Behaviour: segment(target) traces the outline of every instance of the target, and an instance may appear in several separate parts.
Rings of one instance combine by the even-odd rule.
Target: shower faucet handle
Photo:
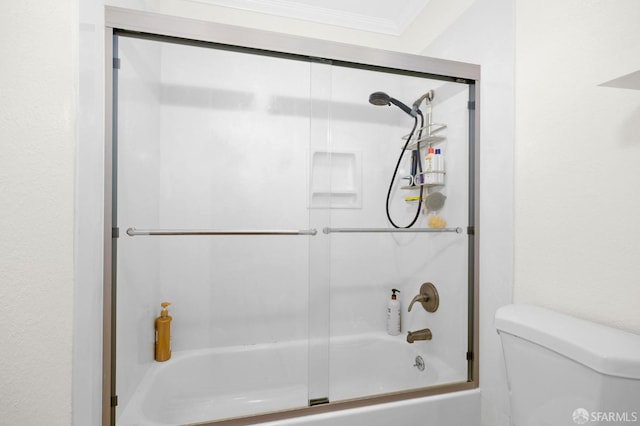
[[[428,312],[434,312],[438,309],[439,303],[439,296],[437,291],[434,285],[430,282],[426,282],[421,285],[419,294],[414,297],[411,302],[409,306],[408,311],[410,312],[414,303],[419,302],[421,303],[424,309]]]
[[[413,298],[409,306],[408,311],[409,312],[410,312],[414,303],[419,301],[420,302],[427,302],[429,298],[427,295],[421,294],[419,294]]]

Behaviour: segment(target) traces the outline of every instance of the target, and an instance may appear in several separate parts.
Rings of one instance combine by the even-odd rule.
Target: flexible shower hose
[[[412,139],[418,124],[417,116],[414,116],[414,125],[400,154],[393,173],[389,186],[386,198],[386,214],[389,221],[394,228],[409,228],[413,226],[418,219],[423,199],[423,186],[420,187],[420,192],[418,205],[416,213],[411,223],[405,226],[398,226],[392,219],[389,210],[389,205],[390,197],[397,174],[403,155],[405,152],[408,145]],[[419,172],[422,172],[421,160],[419,156],[420,150],[420,144],[418,141],[417,144],[416,149],[418,153],[417,158]],[[421,129],[419,132],[417,140],[419,141],[424,123],[424,118],[421,112],[418,109],[417,115],[420,116],[421,124]]]

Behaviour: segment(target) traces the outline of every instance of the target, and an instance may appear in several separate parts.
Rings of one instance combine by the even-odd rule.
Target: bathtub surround
[[[199,386],[184,376],[153,362],[148,347],[150,315],[158,315],[150,299],[172,300],[174,358],[167,365],[207,348],[227,353],[232,347],[263,347],[279,365],[299,366],[278,374],[276,367],[267,369],[267,388],[255,383],[262,375],[247,373],[248,386],[237,390],[247,398],[254,387],[265,404],[282,404],[268,392],[284,392],[283,405],[239,404],[234,412],[210,412],[193,406],[200,398],[184,399],[183,414],[200,413],[198,418],[174,418],[172,422],[200,421],[307,405],[313,394],[338,404],[343,400],[405,390],[418,397],[426,386],[457,384],[468,389],[468,323],[468,236],[461,232],[421,234],[353,233],[344,231],[362,228],[389,231],[384,212],[385,187],[407,130],[407,118],[400,110],[371,107],[366,101],[374,86],[387,88],[403,99],[414,99],[428,87],[435,92],[433,114],[446,125],[448,162],[447,201],[440,211],[453,225],[468,223],[469,135],[468,83],[323,63],[186,44],[121,35],[117,36],[118,210],[118,308],[117,385],[119,422],[137,422],[136,413],[149,413],[147,401],[165,398],[164,392],[193,393]],[[397,336],[398,349],[420,350],[395,367],[371,356],[382,352],[373,343],[386,336],[384,306],[391,286],[400,287],[407,307],[426,279],[438,283],[439,306],[433,289],[426,302],[403,314],[405,329],[415,331],[414,337]],[[146,232],[123,231],[127,228],[241,230],[249,226],[256,229],[324,229],[299,236],[145,236]],[[347,189],[357,196],[360,205],[318,207],[306,202],[309,175],[313,189],[327,191],[332,197]],[[369,367],[334,375],[346,355],[333,352],[340,339],[351,342],[364,335],[375,336],[370,342],[346,346],[353,360]],[[432,62],[455,67],[451,72],[472,73],[478,68],[397,54],[394,59],[417,71],[429,71]],[[396,371],[404,384],[394,383],[391,376],[366,386],[358,386],[372,371]],[[416,208],[405,204],[403,191],[396,191],[391,198],[394,215],[401,217]],[[169,383],[146,385],[155,370],[170,372],[157,377],[182,377],[175,388]],[[253,351],[242,349],[248,360],[218,372],[210,361],[213,378],[234,369],[245,372]],[[327,303],[320,304],[310,294],[326,288]],[[206,26],[203,35],[226,34],[215,26]],[[318,162],[317,153],[338,152],[338,156]],[[281,350],[295,341],[303,342],[299,351]],[[330,311],[326,322],[310,311]],[[417,356],[427,369],[417,376]],[[111,22],[124,18],[121,11],[114,11]],[[315,359],[325,345],[329,357]],[[324,163],[322,174],[307,170]],[[427,342],[426,325],[433,331],[433,340]],[[285,363],[282,356],[300,354]],[[363,164],[354,168],[352,157]],[[310,42],[307,49],[322,47]],[[280,173],[269,173],[276,166]]]

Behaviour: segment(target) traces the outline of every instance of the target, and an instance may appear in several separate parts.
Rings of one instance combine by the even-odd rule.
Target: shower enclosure
[[[285,418],[477,387],[477,100],[479,71],[477,66],[309,40],[108,8],[108,106],[105,265],[105,372],[103,425],[227,423]],[[170,302],[172,358],[163,362],[154,361],[154,324],[162,302]],[[393,288],[400,290],[401,334],[387,333],[387,305]],[[368,96],[381,90],[408,105],[412,114],[401,108],[371,105]],[[425,160],[431,146],[439,157],[437,169]],[[433,283],[428,301],[418,297],[424,283]],[[388,214],[400,228],[391,225],[384,208],[388,203]],[[432,90],[432,100],[422,96]]]

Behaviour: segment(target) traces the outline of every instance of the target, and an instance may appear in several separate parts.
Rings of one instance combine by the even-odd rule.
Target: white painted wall
[[[508,399],[504,366],[500,342],[493,326],[493,316],[497,308],[511,302],[511,292],[513,280],[513,209],[514,93],[514,8],[512,0],[478,0],[452,25],[422,52],[426,55],[480,64],[482,68],[481,88],[480,219],[480,381],[482,392],[482,424],[488,426],[508,426]]]
[[[3,2],[0,17],[0,53],[2,60],[0,71],[0,138],[2,149],[0,160],[0,236],[0,339],[2,346],[0,353],[0,423],[16,425],[68,425],[71,421],[73,274],[74,163],[77,83],[77,1],[66,0],[52,3],[32,2]]]
[[[541,2],[516,1],[517,40],[516,63],[516,116],[515,277],[514,297],[516,302],[537,304],[640,334],[640,316],[638,312],[640,264],[640,225],[638,221],[640,210],[638,160],[640,153],[640,92],[636,90],[599,87],[599,84],[640,69],[640,30],[637,24],[640,13],[640,3],[632,0],[579,2],[546,0]]]

